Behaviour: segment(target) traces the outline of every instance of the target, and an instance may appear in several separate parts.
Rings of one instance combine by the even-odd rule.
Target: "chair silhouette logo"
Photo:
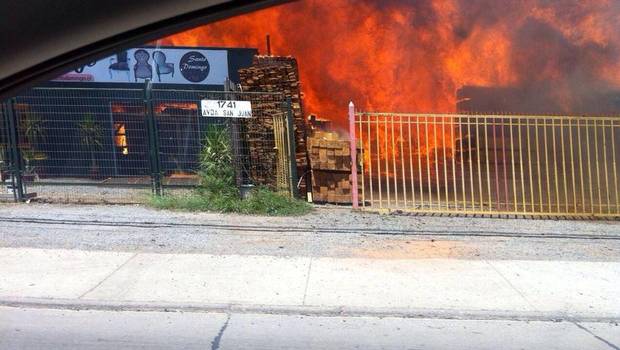
[[[109,75],[111,80],[113,80],[114,76],[113,72],[122,73],[126,76],[126,80],[130,82],[130,71],[129,60],[127,51],[123,51],[118,53],[117,53],[115,57],[110,58],[108,69]]]
[[[174,63],[165,62],[167,58],[164,52],[160,51],[153,51],[153,60],[155,61],[155,65],[158,81],[161,82],[161,75],[171,74],[171,77],[174,78]]]
[[[152,65],[149,63],[150,55],[145,49],[140,49],[134,52],[134,57],[136,60],[134,67],[134,78],[137,83],[138,79],[152,79]]]
[[[201,53],[196,51],[190,51],[183,55],[179,63],[179,68],[181,73],[188,81],[196,83],[204,81],[208,76],[210,72],[210,65],[207,58]]]

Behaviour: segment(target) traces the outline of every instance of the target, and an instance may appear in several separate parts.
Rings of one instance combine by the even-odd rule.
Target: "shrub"
[[[203,147],[201,151],[200,164],[201,188],[212,193],[218,193],[233,194],[238,192],[235,186],[235,171],[233,165],[233,160],[230,134],[227,128],[220,126],[209,126],[206,132],[203,142]]]
[[[290,216],[303,215],[311,211],[312,207],[306,202],[293,198],[275,193],[264,187],[260,187],[253,190],[249,197],[245,200],[241,202],[241,212],[248,214],[263,214],[273,216]]]
[[[162,209],[174,209],[190,211],[214,211],[227,213],[232,212],[251,214],[277,216],[302,215],[307,213],[313,209],[308,203],[276,193],[264,187],[259,187],[253,190],[247,199],[242,200],[238,189],[235,185],[235,173],[233,162],[230,134],[227,128],[219,126],[209,126],[205,135],[200,160],[200,185],[193,193],[180,196],[153,196],[150,202],[152,206]]]

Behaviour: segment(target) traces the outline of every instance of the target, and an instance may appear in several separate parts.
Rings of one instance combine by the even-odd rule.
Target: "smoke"
[[[208,25],[164,39],[165,43],[183,45],[257,47],[264,52],[266,34],[270,34],[274,54],[295,56],[299,61],[306,113],[315,113],[343,125],[346,119],[346,107],[351,98],[361,110],[413,112],[454,112],[457,108],[457,90],[465,86],[485,87],[476,91],[482,95],[469,96],[469,109],[483,111],[482,97],[502,96],[503,101],[495,101],[492,109],[516,113],[611,113],[620,111],[620,59],[620,4],[614,0],[381,0],[303,0]],[[465,88],[460,94],[466,94],[473,90]]]

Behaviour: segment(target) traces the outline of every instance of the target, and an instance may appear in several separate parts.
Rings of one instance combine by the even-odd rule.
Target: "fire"
[[[614,0],[564,1],[531,0],[519,1],[459,0],[374,0],[302,0],[203,26],[162,40],[161,44],[254,47],[264,52],[266,33],[271,36],[273,53],[279,55],[293,55],[299,59],[306,112],[334,120],[340,126],[345,126],[347,102],[352,99],[360,110],[415,112],[455,112],[455,91],[463,85],[496,86],[544,85],[559,100],[557,113],[569,113],[593,89],[617,89],[620,84],[620,42],[619,29],[620,5]]]
[[[411,167],[417,170],[421,168],[426,169],[430,168],[430,177],[435,178],[435,163],[443,163],[444,159],[450,159],[455,156],[454,152],[456,136],[454,119],[450,117],[439,118],[420,116],[363,117],[361,126],[357,132],[362,142],[364,168],[367,173],[371,167],[390,177],[399,175],[402,166]]]
[[[510,113],[586,113],[598,104],[597,95],[620,91],[620,4],[615,0],[552,1],[542,0],[302,0],[196,28],[161,40],[159,44],[244,47],[257,47],[265,54],[265,36],[270,34],[273,55],[294,55],[299,62],[305,111],[334,121],[335,125],[346,129],[346,107],[349,100],[354,100],[358,110],[397,112],[457,112],[456,90],[465,85],[496,87],[518,87],[529,105],[527,109],[520,103],[502,111]]]
[[[198,108],[196,104],[197,103],[181,102],[177,102],[165,101],[167,102],[160,103],[155,106],[154,107],[154,111],[157,113],[163,113],[168,109],[169,109],[194,110],[194,111]]]

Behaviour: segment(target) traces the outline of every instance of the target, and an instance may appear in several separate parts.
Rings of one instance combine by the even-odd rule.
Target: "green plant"
[[[103,148],[103,140],[104,132],[102,126],[95,119],[94,115],[91,113],[87,113],[78,125],[80,137],[80,143],[86,147],[90,154],[91,162],[91,170],[97,169],[97,165],[95,156],[95,152]]]
[[[236,212],[246,214],[252,214],[276,216],[295,215],[304,215],[313,209],[308,203],[275,193],[264,187],[255,188],[246,200],[242,200],[235,184],[235,175],[229,130],[223,127],[212,126],[207,129],[204,140],[204,144],[201,154],[200,165],[201,185],[191,194],[172,196],[155,196],[151,198],[150,203],[154,207],[162,209],[174,209],[190,211],[201,211]]]
[[[238,191],[235,185],[235,171],[233,165],[233,160],[230,134],[227,128],[220,126],[209,126],[205,134],[200,159],[200,166],[201,186],[204,191],[215,193],[224,193],[232,195],[238,195]]]
[[[247,214],[260,214],[272,216],[292,216],[303,215],[311,211],[312,207],[309,203],[293,198],[276,193],[264,187],[260,187],[253,190],[248,198],[240,203],[240,212]]]
[[[19,124],[22,134],[25,138],[25,142],[27,142],[30,146],[30,148],[35,149],[37,144],[45,141],[45,130],[42,125],[43,123],[42,119],[36,114],[30,111],[22,112]]]
[[[41,160],[46,158],[46,153],[37,150],[40,143],[45,142],[45,131],[41,117],[35,113],[27,110],[20,114],[19,124],[20,134],[22,138],[20,141],[20,152],[25,164],[25,174],[32,174],[37,176],[34,165],[36,160]]]
[[[256,188],[245,201],[238,196],[232,196],[228,194],[197,191],[191,194],[179,195],[157,196],[151,197],[149,204],[155,208],[164,209],[180,210],[193,212],[200,211],[213,211],[225,213],[229,213],[233,212],[251,215],[286,216],[293,216],[304,215],[312,210],[312,206],[304,201],[287,197],[273,192],[266,188]]]

